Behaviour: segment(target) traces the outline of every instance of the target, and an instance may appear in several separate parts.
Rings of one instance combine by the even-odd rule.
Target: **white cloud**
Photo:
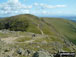
[[[33,4],[36,6],[40,5],[36,2]]]
[[[47,11],[49,10],[45,11],[45,9],[51,9],[60,8],[64,8],[68,6],[64,5],[50,5],[42,3],[38,3],[36,2],[32,5],[25,5],[19,2],[21,1],[18,0],[8,0],[7,2],[0,4],[0,15],[13,15],[20,14],[31,13],[32,10],[32,14],[33,13],[44,14],[51,14]],[[33,7],[33,12],[32,9]],[[27,0],[23,0],[25,1]]]
[[[16,0],[9,0],[9,2],[19,3],[18,2],[20,1]]]
[[[29,14],[30,12],[30,10],[25,10],[21,12]]]
[[[50,5],[42,3],[39,3],[35,2],[34,5],[38,7],[44,8],[45,10],[45,8],[49,9],[58,8],[63,8],[68,6],[64,5]]]
[[[68,7],[65,5],[56,5],[56,7]]]
[[[48,9],[57,8],[62,8],[67,6],[65,5],[54,5],[56,6],[50,5],[45,5],[45,4],[41,7],[46,8],[50,8]]]
[[[15,14],[19,14],[22,13],[20,14],[25,13],[29,13],[31,8],[32,8],[32,5],[25,5],[21,4],[18,0],[8,0],[7,2],[0,4],[0,13],[1,11],[0,16],[2,14],[6,15],[9,14],[7,15]]]
[[[42,14],[48,14],[48,12],[46,11],[42,11]]]

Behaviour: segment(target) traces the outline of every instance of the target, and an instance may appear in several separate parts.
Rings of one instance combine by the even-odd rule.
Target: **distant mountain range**
[[[76,22],[76,16],[72,16],[74,17],[60,17],[65,19],[72,20],[74,22]]]
[[[52,17],[48,16],[37,16],[40,17],[44,17],[55,18],[62,18],[70,20],[74,22],[76,22],[76,16],[57,16],[59,17],[55,16],[50,16]],[[0,17],[0,19],[3,18],[7,18],[5,17]]]

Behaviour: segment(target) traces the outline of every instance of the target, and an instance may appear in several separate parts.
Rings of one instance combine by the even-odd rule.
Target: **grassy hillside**
[[[20,15],[4,18],[0,19],[0,52],[1,50],[0,55],[2,57],[6,56],[8,57],[8,55],[12,57],[12,56],[15,57],[32,57],[35,52],[40,50],[40,51],[44,52],[45,51],[49,53],[50,53],[51,57],[54,53],[57,53],[59,51],[64,52],[62,51],[68,52],[66,51],[71,52],[76,52],[76,44],[75,46],[76,42],[76,23],[71,21],[60,18],[40,18],[33,15],[27,14],[25,15]],[[29,56],[28,52],[29,50],[30,54]],[[20,54],[21,53],[23,54]]]
[[[65,36],[65,38],[69,39],[71,41],[76,44],[76,23],[73,22],[68,20],[57,18],[44,18],[42,19],[46,22],[45,23],[49,24],[49,26],[51,26],[61,35]]]
[[[0,19],[0,29],[8,29],[14,31],[22,31],[31,32],[39,34],[53,35],[54,36],[63,37],[70,40],[71,41],[76,44],[76,23],[75,23],[71,21],[59,18],[39,18],[33,15],[27,14],[25,15],[19,15],[15,16],[2,19]]]

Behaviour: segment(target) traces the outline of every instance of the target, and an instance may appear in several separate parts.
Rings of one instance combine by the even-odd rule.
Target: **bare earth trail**
[[[8,37],[9,38],[1,38],[1,40],[8,44],[10,44],[14,43],[14,39],[15,40],[18,38],[20,37]],[[21,37],[25,37],[23,36],[19,36]]]
[[[35,37],[34,36],[31,40],[23,41],[25,42],[20,42],[14,41],[19,38],[23,37],[27,38],[25,37],[30,37],[28,36],[24,36],[12,37],[5,38],[1,38],[1,40],[8,44],[21,43],[31,43],[35,41],[36,40],[47,37],[46,35],[39,35]],[[31,37],[32,37],[32,36],[31,35]]]

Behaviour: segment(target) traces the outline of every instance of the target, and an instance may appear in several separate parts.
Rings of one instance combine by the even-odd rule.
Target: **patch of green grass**
[[[9,36],[8,34],[0,33],[0,37],[3,38],[5,38]]]
[[[66,48],[63,48],[64,51],[71,52],[71,50],[70,49],[65,47]]]
[[[38,29],[36,25],[32,24],[30,24],[27,30],[27,32],[31,32],[39,34],[41,34],[40,30]]]
[[[76,39],[76,23],[72,22],[73,21],[65,20],[65,19],[61,19],[61,18],[43,18],[43,19],[47,23],[53,26],[51,26],[54,29],[54,34],[56,30],[57,33],[60,33],[60,35],[64,35],[67,39],[71,40],[73,43],[76,44],[75,42],[75,39]],[[66,36],[68,36],[68,38]],[[65,36],[65,35],[67,35]],[[73,40],[74,39],[74,40]]]
[[[17,42],[23,42],[31,40],[31,38],[27,37],[24,37],[16,39]]]

